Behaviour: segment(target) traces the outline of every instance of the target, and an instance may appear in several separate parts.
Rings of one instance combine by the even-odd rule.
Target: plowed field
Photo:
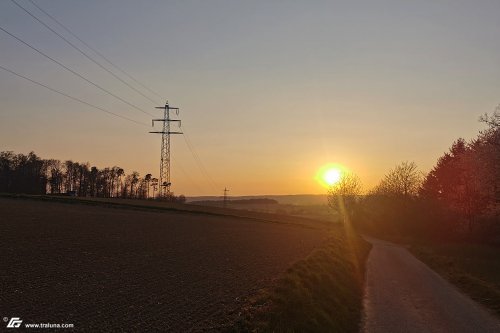
[[[281,274],[295,261],[305,256],[324,239],[324,230],[288,224],[272,223],[243,218],[174,212],[162,212],[16,199],[0,198],[0,318],[20,317],[24,323],[73,323],[77,331],[195,331],[220,330],[237,320],[240,308],[246,298]],[[0,321],[0,332],[7,324]]]

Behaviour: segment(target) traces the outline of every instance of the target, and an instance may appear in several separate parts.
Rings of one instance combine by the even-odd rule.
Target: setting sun
[[[345,169],[343,166],[336,164],[328,164],[319,169],[316,175],[316,179],[321,185],[325,187],[329,187],[335,184],[340,180]]]
[[[341,171],[338,169],[330,169],[324,174],[324,178],[325,182],[329,185],[332,185],[336,183],[340,180],[341,176]]]

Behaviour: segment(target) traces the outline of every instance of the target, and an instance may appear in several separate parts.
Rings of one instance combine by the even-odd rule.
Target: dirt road
[[[95,332],[114,331],[143,331],[176,332],[218,330],[234,321],[246,297],[282,273],[294,262],[310,253],[324,238],[324,230],[231,217],[184,213],[142,211],[136,210],[0,198],[0,317],[19,317],[26,323],[74,323],[77,331]],[[0,320],[0,331],[6,328]]]
[[[432,332],[451,332],[455,333],[468,332],[500,332],[500,321],[486,310],[464,295],[402,247],[386,242],[366,237],[373,245],[367,264],[367,278],[364,305],[364,315],[363,332],[371,333],[378,332],[388,333],[395,332],[415,333]]]

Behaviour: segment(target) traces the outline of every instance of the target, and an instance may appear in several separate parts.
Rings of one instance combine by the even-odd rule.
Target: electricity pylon
[[[165,198],[170,196],[170,188],[171,184],[170,177],[170,134],[184,134],[181,132],[176,132],[170,131],[170,122],[179,122],[179,128],[181,124],[181,120],[177,119],[170,119],[170,110],[175,110],[177,116],[179,113],[179,108],[170,107],[167,100],[165,106],[161,107],[156,107],[156,109],[163,109],[164,111],[163,119],[153,119],[152,124],[154,128],[155,121],[163,122],[163,131],[152,131],[148,133],[162,134],[161,154],[160,173],[160,192],[159,194],[160,198]]]
[[[224,190],[223,205],[225,209],[227,207],[227,203],[228,199],[227,192],[229,191],[226,187]]]

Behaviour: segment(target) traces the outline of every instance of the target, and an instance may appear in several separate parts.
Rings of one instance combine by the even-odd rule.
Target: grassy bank
[[[413,245],[410,249],[415,255],[448,280],[454,284],[465,293],[478,302],[484,305],[500,316],[500,248],[477,244],[451,243],[437,244]]]
[[[233,330],[238,331],[279,332],[358,332],[361,318],[364,275],[364,265],[371,246],[357,235],[339,226],[333,229],[329,238],[325,243],[310,254],[307,258],[296,263],[270,288],[264,290],[247,304],[243,312],[243,318]]]

